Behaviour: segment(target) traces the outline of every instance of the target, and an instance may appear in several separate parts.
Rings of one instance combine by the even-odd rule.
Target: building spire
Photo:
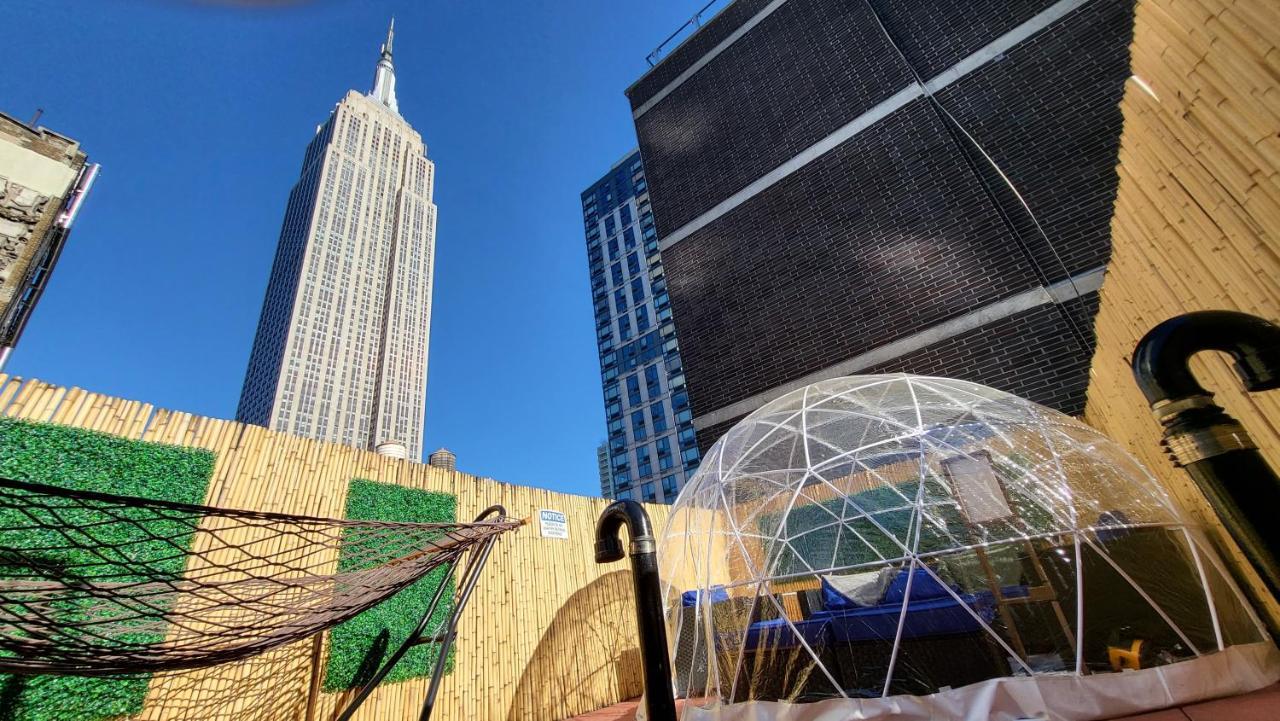
[[[376,67],[373,87],[369,94],[373,98],[394,112],[398,113],[398,106],[395,94],[395,73],[392,60],[392,50],[394,35],[394,18],[392,18],[385,41],[381,48],[381,56]]]

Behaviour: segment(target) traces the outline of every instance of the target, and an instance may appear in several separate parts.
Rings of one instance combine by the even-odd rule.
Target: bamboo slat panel
[[[146,441],[209,449],[217,455],[205,502],[217,506],[342,517],[349,480],[363,478],[456,495],[459,519],[469,519],[493,503],[502,503],[513,517],[530,517],[547,507],[567,514],[570,540],[542,539],[533,524],[503,538],[496,547],[460,625],[453,672],[443,680],[434,718],[549,721],[580,714],[641,694],[642,686],[629,572],[625,563],[598,566],[594,561],[594,525],[608,501],[519,486],[386,457],[358,449],[276,433],[260,427],[154,408],[150,405],[0,374],[0,415],[36,421],[49,421]],[[186,719],[273,721],[316,721],[333,718],[351,694],[318,692],[326,650],[307,640],[243,662],[153,679],[139,721]],[[357,719],[417,719],[428,679],[417,679],[381,687],[365,704]],[[668,506],[647,507],[658,529],[667,522]]]
[[[1159,452],[1159,428],[1149,414],[1128,368],[1137,340],[1157,323],[1183,312],[1205,309],[1236,309],[1280,321],[1280,5],[1274,0],[1138,0],[1132,51],[1133,74],[1122,103],[1125,124],[1118,166],[1120,181],[1112,227],[1113,248],[1096,323],[1097,340],[1085,419],[1119,441],[1162,478],[1192,514],[1220,535],[1223,531],[1195,486]],[[1228,410],[1245,424],[1273,466],[1280,468],[1280,393],[1246,395],[1224,359],[1207,353],[1193,362],[1198,376]]]

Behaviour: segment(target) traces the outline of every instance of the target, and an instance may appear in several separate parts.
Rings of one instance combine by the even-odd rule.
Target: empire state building
[[[394,21],[381,51],[370,93],[349,91],[323,123],[306,149],[299,178],[290,193],[237,412],[237,420],[284,432],[366,448],[389,442],[403,444],[412,459],[421,459],[425,408],[436,215],[433,199],[434,166],[419,135],[398,112],[392,56]]]

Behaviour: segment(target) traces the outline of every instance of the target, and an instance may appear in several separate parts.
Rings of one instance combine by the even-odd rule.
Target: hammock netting
[[[0,479],[0,672],[106,676],[171,671],[208,666],[257,654],[330,628],[375,605],[441,567],[454,564],[467,551],[521,525],[521,521],[507,518],[475,523],[417,523],[346,520],[217,508],[70,490]]]

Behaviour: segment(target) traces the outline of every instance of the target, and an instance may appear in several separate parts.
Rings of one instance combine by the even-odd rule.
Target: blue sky
[[[647,53],[695,11],[701,0],[623,3],[582,0],[472,2],[335,0],[284,3],[268,8],[159,0],[6,0],[0,109],[22,119],[44,107],[43,125],[76,138],[104,170],[7,371],[214,417],[233,418],[285,202],[310,135],[349,87],[367,91],[388,19],[395,14],[397,87],[401,113],[422,133],[437,167],[436,201],[440,211],[426,431],[426,446],[453,448],[463,471],[575,493],[599,494],[594,449],[605,433],[578,194],[636,143],[623,90],[645,71]]]

